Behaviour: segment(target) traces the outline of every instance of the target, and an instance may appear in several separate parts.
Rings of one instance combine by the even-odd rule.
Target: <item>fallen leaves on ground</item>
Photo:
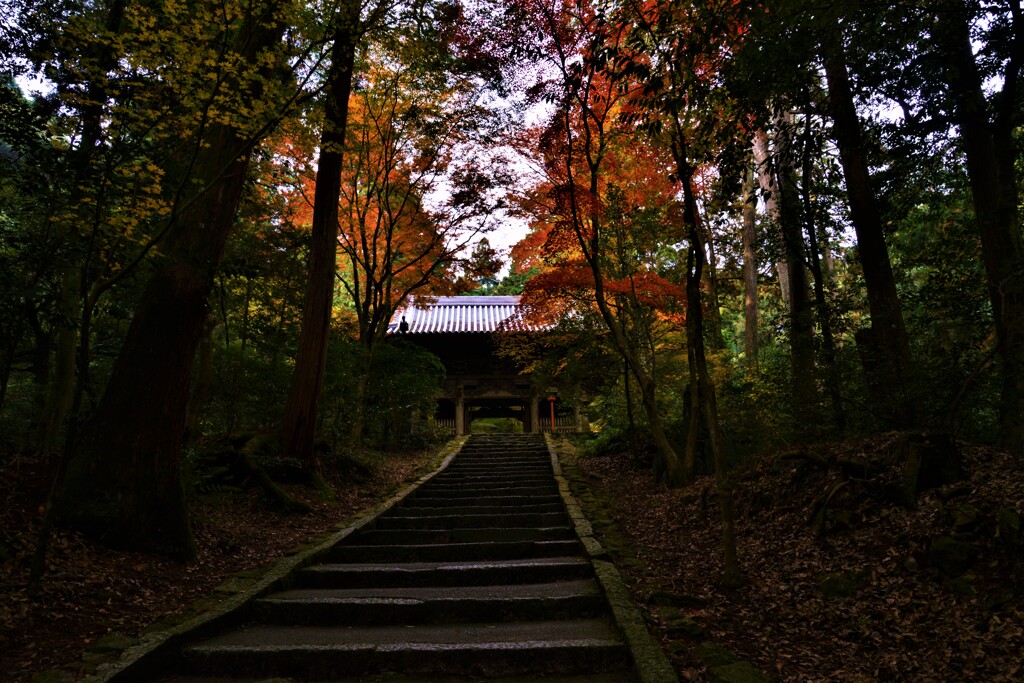
[[[149,625],[177,613],[235,573],[267,566],[286,552],[379,502],[417,472],[431,456],[422,452],[383,456],[371,477],[350,487],[339,484],[337,504],[328,506],[309,488],[285,485],[287,492],[309,504],[314,510],[306,515],[283,515],[270,509],[260,489],[197,498],[190,509],[198,548],[198,562],[188,566],[159,556],[114,550],[95,544],[77,533],[58,531],[53,535],[41,592],[33,598],[26,593],[29,562],[37,540],[41,508],[49,481],[49,467],[34,458],[11,455],[0,466],[0,650],[0,668],[5,680],[24,681],[43,671],[77,660],[85,647],[110,633],[136,637]]]
[[[1022,552],[1002,546],[989,522],[968,530],[980,552],[963,576],[949,576],[928,565],[927,549],[936,538],[955,536],[950,516],[957,510],[974,508],[988,522],[1000,508],[1024,513],[1024,461],[994,449],[962,445],[968,478],[957,484],[923,492],[914,511],[888,502],[854,482],[841,504],[845,525],[818,536],[808,521],[813,505],[841,479],[838,471],[770,458],[737,473],[735,500],[740,559],[748,581],[744,587],[730,591],[718,586],[721,569],[720,528],[712,481],[708,476],[685,488],[669,490],[653,481],[650,470],[636,468],[623,456],[575,458],[589,488],[597,493],[638,555],[639,563],[622,563],[626,580],[652,619],[654,631],[671,654],[684,680],[702,680],[703,666],[692,650],[702,638],[669,633],[665,609],[650,599],[657,590],[677,596],[687,615],[704,629],[703,638],[719,643],[780,681],[1018,681],[1023,679],[1024,623]],[[821,448],[841,450],[884,448],[885,435],[869,440],[829,445]],[[851,580],[836,591],[822,590],[825,582]]]

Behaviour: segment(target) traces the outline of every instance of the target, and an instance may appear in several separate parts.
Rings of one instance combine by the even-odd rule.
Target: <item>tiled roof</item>
[[[520,316],[520,296],[457,296],[453,297],[420,297],[395,313],[389,325],[388,333],[397,333],[403,316],[409,326],[408,333],[490,333],[511,330],[533,330],[536,326],[525,323]]]

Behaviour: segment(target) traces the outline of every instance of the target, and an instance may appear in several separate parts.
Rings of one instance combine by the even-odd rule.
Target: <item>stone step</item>
[[[500,506],[519,509],[523,506],[545,504],[559,504],[563,501],[558,493],[553,494],[521,495],[510,496],[490,495],[472,498],[456,497],[411,497],[406,500],[418,507],[481,506]]]
[[[489,460],[521,460],[530,459],[539,460],[551,457],[546,449],[527,448],[523,449],[510,450],[496,449],[464,449],[460,453],[460,461]]]
[[[445,486],[424,486],[407,499],[414,500],[421,498],[447,498],[470,499],[488,496],[519,496],[542,495],[557,495],[558,489],[556,484],[551,483],[544,485],[530,485],[522,486],[506,484],[502,487],[477,488],[475,489]]]
[[[472,514],[390,515],[378,517],[374,525],[377,529],[459,529],[492,527],[507,524],[514,527],[523,527],[527,526],[544,527],[558,526],[566,524],[568,518],[564,512],[529,513],[507,512],[500,514]],[[435,511],[444,509],[430,508]]]
[[[545,675],[541,683],[636,683],[636,679],[630,671],[622,670],[606,673],[592,673],[580,676],[570,675]],[[416,676],[392,673],[380,673],[378,674],[367,674],[358,679],[364,683],[467,683],[467,678],[442,675]],[[161,679],[161,683],[269,683],[265,676],[251,677],[217,677],[176,676],[171,678]],[[510,677],[506,676],[486,679],[487,683],[538,683],[537,677],[532,675]],[[474,678],[468,680],[477,681],[481,679]],[[288,679],[275,683],[285,683]]]
[[[363,545],[412,545],[445,544],[564,540],[576,538],[575,531],[564,524],[559,526],[543,527],[494,527],[447,529],[374,529],[360,532],[352,538],[352,543]]]
[[[515,483],[519,485],[542,484],[550,484],[553,476],[549,473],[526,476],[507,476],[496,474],[454,475],[443,477],[435,477],[423,486],[443,485],[448,486],[468,486],[472,487],[491,486],[500,486]]]
[[[237,675],[281,676],[310,680],[359,679],[373,673],[396,671],[408,674],[438,674],[482,677],[597,673],[629,667],[629,653],[615,629],[604,619],[579,619],[575,620],[389,627],[340,627],[252,625],[184,648],[185,673],[192,675]]]
[[[450,491],[462,489],[489,492],[510,488],[534,488],[546,490],[553,488],[557,490],[557,485],[549,475],[545,478],[522,478],[468,479],[462,480],[448,479],[433,481],[420,487],[419,491]]]
[[[411,499],[389,510],[388,515],[405,516],[438,515],[473,515],[504,514],[517,512],[530,513],[565,513],[564,505],[561,500],[551,502],[535,503],[524,503],[481,505],[464,505],[462,501],[445,501],[451,504],[440,507],[436,505],[422,505],[422,500],[415,502]]]
[[[486,474],[498,474],[502,475],[511,474],[536,473],[540,475],[550,476],[552,472],[550,461],[539,462],[507,463],[483,462],[469,462],[451,466],[444,474],[438,475],[440,477],[471,473]]]
[[[569,619],[600,616],[607,608],[595,579],[562,581],[553,583],[475,586],[319,589],[296,589],[273,594],[256,602],[253,616],[262,623],[289,624],[369,626],[480,622],[496,622]]]
[[[498,560],[563,556],[581,552],[581,545],[577,539],[568,540],[456,543],[440,544],[376,545],[340,545],[331,550],[328,557],[331,562],[390,562]]]
[[[380,681],[384,683],[465,683],[487,679],[494,683],[633,683],[630,652],[610,620],[608,604],[567,515],[543,436],[473,436],[444,472],[438,473],[404,500],[327,552],[321,563],[298,570],[283,583],[287,588],[252,602],[240,625],[184,646],[173,683],[266,683],[270,678],[291,681]]]
[[[541,558],[494,560],[415,562],[407,563],[325,563],[306,568],[297,574],[302,586],[360,588],[366,587],[467,586],[482,586],[504,584],[542,583],[587,578],[594,574],[589,561],[577,556],[554,556]]]

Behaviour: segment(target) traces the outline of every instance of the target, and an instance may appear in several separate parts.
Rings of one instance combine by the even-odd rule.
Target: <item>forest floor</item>
[[[650,469],[635,468],[624,455],[586,456],[567,444],[566,471],[587,513],[684,680],[706,680],[710,653],[726,651],[778,681],[1024,681],[1024,551],[1019,520],[1024,514],[1024,459],[991,449],[960,443],[967,478],[957,483],[921,492],[914,510],[892,503],[877,481],[845,476],[835,461],[888,450],[898,435],[884,434],[867,439],[827,444],[795,456],[767,457],[737,472],[734,497],[739,556],[747,581],[741,589],[720,588],[721,546],[718,506],[710,476],[675,491],[654,483]]]
[[[650,470],[636,467],[624,456],[585,456],[566,445],[566,472],[594,525],[684,680],[707,679],[707,643],[712,643],[780,681],[1024,681],[1020,652],[1024,651],[1024,553],[1019,522],[1024,510],[1024,460],[995,450],[960,444],[968,477],[958,483],[922,492],[913,511],[893,503],[869,479],[835,488],[846,476],[834,464],[840,457],[887,450],[896,436],[883,434],[869,439],[827,444],[797,458],[767,457],[737,472],[735,496],[740,557],[748,583],[732,591],[719,586],[721,543],[712,479],[705,477],[688,487],[670,491],[653,481]],[[26,681],[39,672],[77,662],[85,649],[112,635],[135,637],[147,627],[217,594],[216,587],[239,571],[257,569],[383,499],[402,484],[420,475],[433,453],[381,454],[368,470],[339,487],[339,503],[329,507],[303,486],[284,487],[314,508],[308,515],[283,515],[270,509],[258,488],[196,497],[192,512],[201,561],[189,567],[151,555],[112,551],[66,531],[55,535],[41,594],[32,600],[25,594],[28,560],[33,548],[47,479],[45,463],[9,455],[0,466],[0,664],[5,680]],[[825,523],[817,528],[809,522],[827,497]]]
[[[0,680],[25,681],[40,673],[60,666],[84,673],[90,662],[81,660],[84,650],[112,636],[135,638],[152,624],[197,608],[196,600],[211,604],[218,599],[217,587],[229,577],[243,571],[261,569],[291,550],[384,500],[406,482],[417,479],[434,460],[437,449],[422,452],[373,454],[362,459],[355,476],[328,479],[337,492],[337,502],[327,505],[313,489],[298,485],[281,485],[290,495],[311,505],[312,512],[301,515],[276,513],[259,488],[212,487],[219,492],[194,496],[191,507],[199,561],[187,566],[159,556],[110,550],[72,532],[55,532],[40,593],[34,599],[26,593],[29,561],[37,540],[39,522],[49,480],[50,465],[33,458],[9,454],[0,463]]]

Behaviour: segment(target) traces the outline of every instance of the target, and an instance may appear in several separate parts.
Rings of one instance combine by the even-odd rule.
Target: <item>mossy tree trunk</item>
[[[252,149],[262,130],[252,131],[251,123],[210,122],[186,167],[189,191],[168,227],[157,263],[142,296],[99,405],[71,452],[57,504],[60,519],[115,546],[159,552],[188,561],[195,558],[195,545],[189,522],[180,473],[181,450],[193,362],[207,312],[210,291],[242,193]],[[236,53],[265,79],[269,74],[265,53],[278,45],[284,26],[252,13],[235,36]],[[262,82],[249,82],[242,96],[256,102],[264,92]]]

